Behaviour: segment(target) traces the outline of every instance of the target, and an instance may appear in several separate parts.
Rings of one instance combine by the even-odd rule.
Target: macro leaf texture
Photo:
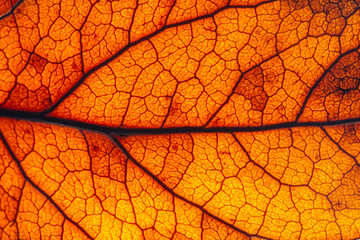
[[[98,0],[0,0],[0,239],[302,239],[358,239],[360,235],[360,0]]]

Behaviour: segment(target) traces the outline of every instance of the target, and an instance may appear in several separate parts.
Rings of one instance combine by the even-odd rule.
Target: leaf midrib
[[[14,110],[0,109],[0,117],[10,118],[20,120],[24,120],[32,122],[38,122],[67,127],[83,130],[87,130],[97,132],[104,134],[114,134],[127,136],[130,135],[158,135],[165,134],[188,133],[221,133],[244,132],[251,132],[266,131],[278,129],[284,129],[300,127],[320,127],[353,124],[360,123],[360,117],[332,121],[320,122],[313,121],[307,122],[287,122],[261,126],[246,126],[224,127],[205,127],[201,126],[197,127],[189,126],[165,128],[135,128],[113,127],[79,121],[47,116],[45,114],[39,113],[20,111]]]

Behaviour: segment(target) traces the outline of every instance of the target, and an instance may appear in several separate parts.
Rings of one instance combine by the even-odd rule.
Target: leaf
[[[329,1],[263,1],[259,0],[243,1],[105,1],[30,1],[0,3],[0,152],[0,239],[314,239],[354,239],[360,237],[360,138],[359,134],[360,24],[360,2],[351,0]]]
[[[9,1],[1,1],[0,4],[0,18],[4,18],[10,14],[11,13],[13,9],[17,7],[17,5],[21,3],[21,1],[13,0]]]

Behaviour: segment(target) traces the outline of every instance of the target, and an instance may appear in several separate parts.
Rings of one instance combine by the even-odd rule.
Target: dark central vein
[[[133,135],[156,135],[165,134],[188,133],[215,133],[213,132],[221,133],[244,132],[265,131],[277,129],[293,128],[298,127],[320,127],[360,123],[360,117],[341,120],[324,122],[287,122],[261,126],[245,126],[223,127],[202,127],[204,126],[196,127],[189,126],[183,127],[161,128],[136,128],[112,127],[72,120],[52,117],[48,117],[41,113],[24,112],[11,110],[0,109],[0,117],[13,118],[13,119],[52,124],[68,127],[98,132],[104,134]]]

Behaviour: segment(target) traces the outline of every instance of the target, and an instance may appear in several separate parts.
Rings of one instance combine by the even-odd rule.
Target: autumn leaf
[[[266,1],[256,0],[212,1],[208,0],[90,1],[25,0],[0,2],[0,239],[357,239],[360,235],[360,0],[299,0]]]

